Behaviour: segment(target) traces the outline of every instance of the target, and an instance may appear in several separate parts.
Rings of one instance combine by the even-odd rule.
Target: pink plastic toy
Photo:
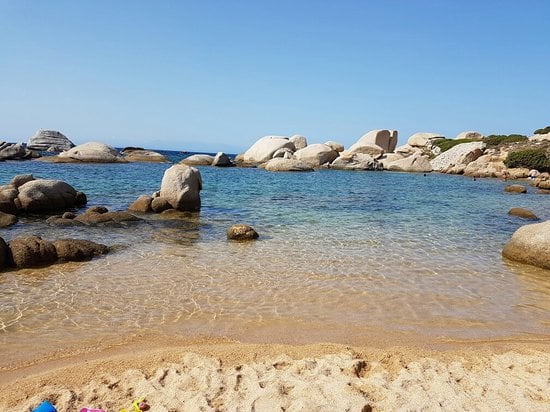
[[[80,412],[106,412],[105,410],[101,409],[93,409],[87,408],[84,408],[80,409]]]

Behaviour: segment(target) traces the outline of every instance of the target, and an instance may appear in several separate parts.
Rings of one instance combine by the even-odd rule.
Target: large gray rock
[[[386,168],[391,171],[414,172],[430,172],[432,169],[429,159],[425,156],[414,154],[412,156],[389,163]]]
[[[28,158],[29,154],[25,147],[22,143],[11,143],[0,141],[0,161],[3,160],[21,159]]]
[[[295,150],[299,150],[304,148],[307,147],[308,143],[306,137],[305,137],[301,135],[294,135],[288,140],[294,144]]]
[[[408,146],[419,147],[431,147],[435,141],[440,140],[445,138],[442,134],[423,132],[419,132],[410,136],[407,142]]]
[[[284,136],[266,136],[256,141],[243,155],[241,160],[245,163],[263,163],[271,159],[276,151],[282,148],[288,148],[294,151],[296,146]]]
[[[77,163],[81,162],[90,163],[123,163],[127,161],[119,152],[112,147],[103,143],[97,142],[89,142],[74,147],[67,151],[63,152],[56,156],[51,156],[42,158],[43,161],[62,163]]]
[[[211,166],[214,160],[214,157],[210,155],[206,155],[198,154],[196,155],[192,155],[180,161],[180,164],[184,164],[190,166]]]
[[[26,212],[38,213],[52,211],[67,209],[77,205],[77,192],[72,186],[65,182],[58,180],[39,179],[30,181],[20,186],[17,198],[20,204],[20,209]]]
[[[222,152],[218,152],[214,158],[212,162],[212,166],[219,167],[229,167],[234,166],[233,162],[231,160],[226,154]]]
[[[523,226],[516,231],[503,249],[502,255],[507,258],[516,261],[544,268],[550,270],[550,221],[546,221],[541,223],[531,224]]]
[[[96,256],[102,255],[108,253],[109,249],[106,245],[96,243],[91,241],[78,239],[60,239],[53,242],[58,258],[64,261],[82,261],[89,260]]]
[[[323,144],[313,144],[306,147],[295,152],[294,155],[295,158],[312,167],[318,167],[324,164],[333,162],[338,156],[338,152],[335,151],[330,147]]]
[[[53,244],[44,240],[37,236],[28,236],[24,237],[19,237],[14,239],[9,242],[13,263],[16,268],[26,268],[44,266],[52,263],[57,260],[57,253]]]
[[[396,130],[388,130],[382,129],[380,130],[374,130],[370,131],[364,135],[354,144],[347,150],[354,153],[365,153],[373,155],[374,154],[363,147],[369,147],[376,146],[381,148],[383,152],[393,152],[397,146],[398,134]]]
[[[330,164],[330,168],[334,169],[343,170],[380,170],[380,165],[374,158],[368,154],[360,153],[346,153],[344,152]]]
[[[274,158],[264,164],[265,170],[273,172],[294,171],[299,171],[297,172],[306,171],[313,171],[313,168],[309,165],[299,160],[295,159],[278,158]]]
[[[483,150],[485,146],[483,142],[472,142],[468,143],[459,144],[442,153],[435,158],[431,160],[431,165],[434,171],[444,171],[453,166],[460,165],[466,165],[482,156]]]
[[[177,164],[166,170],[163,177],[161,185],[160,196],[166,199],[174,209],[182,211],[199,211],[201,206],[200,196],[200,192],[202,188],[202,180],[199,170],[193,167],[181,164]]]
[[[27,147],[32,150],[56,152],[61,152],[65,150],[68,150],[75,146],[67,137],[58,131],[50,130],[46,130],[40,129],[31,137],[30,137],[28,142]]]

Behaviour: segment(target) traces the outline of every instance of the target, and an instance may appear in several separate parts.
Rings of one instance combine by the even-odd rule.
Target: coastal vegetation
[[[468,143],[473,142],[478,140],[474,139],[442,139],[434,142],[435,146],[439,147],[441,150],[441,152],[444,152],[459,144]]]
[[[547,127],[535,130],[534,133],[535,134],[546,134],[550,133],[550,126],[547,126]]]
[[[541,172],[550,172],[550,157],[546,151],[547,150],[534,148],[532,149],[527,149],[510,152],[504,162],[508,168],[522,168],[535,169]]]
[[[523,142],[528,140],[528,136],[517,134],[512,134],[508,135],[490,135],[484,138],[483,140],[488,147],[497,147],[504,144],[519,142]]]

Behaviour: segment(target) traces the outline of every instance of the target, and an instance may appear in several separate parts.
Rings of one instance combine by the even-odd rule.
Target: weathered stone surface
[[[333,150],[340,153],[340,152],[344,151],[344,145],[340,143],[333,141],[328,141],[325,143],[324,144],[329,147]]]
[[[9,248],[7,243],[5,242],[3,238],[0,237],[0,269],[1,271],[4,267],[8,266],[11,260],[11,252]]]
[[[13,177],[9,184],[12,186],[17,189],[24,184],[30,181],[35,180],[32,174],[25,174],[21,175],[17,175]]]
[[[370,147],[374,146],[382,149],[382,153],[394,151],[396,147],[398,138],[397,135],[397,131],[381,129],[382,130],[374,130],[370,131],[364,135],[354,144],[347,150],[354,153],[365,153],[373,155],[373,153],[361,148],[364,147]]]
[[[67,226],[71,227],[76,226],[84,226],[84,223],[81,222],[77,220],[74,217],[72,218],[65,217],[57,215],[56,216],[52,216],[47,219],[46,221],[49,225],[56,226]]]
[[[242,160],[246,163],[263,163],[271,159],[277,150],[283,148],[288,148],[294,151],[296,146],[284,136],[265,136],[254,143],[243,155]]]
[[[214,157],[210,155],[204,155],[196,154],[198,155],[193,155],[186,158],[180,161],[180,164],[184,164],[190,166],[211,166],[214,160]]]
[[[65,219],[74,219],[76,216],[77,215],[71,212],[65,212],[61,217]]]
[[[13,263],[16,268],[26,268],[44,266],[52,263],[57,260],[57,255],[56,250],[53,244],[44,240],[37,236],[27,236],[23,237],[17,237],[9,242]]]
[[[166,199],[174,209],[182,211],[199,211],[201,206],[200,195],[202,188],[202,180],[199,170],[195,168],[181,164],[177,164],[166,170],[163,177],[161,185],[160,196]]]
[[[11,143],[0,141],[0,160],[23,159],[28,158],[29,154],[24,145],[20,143]]]
[[[295,159],[274,158],[264,164],[265,170],[273,172],[279,172],[294,171],[298,172],[307,171],[313,171],[313,167],[299,160]]]
[[[101,213],[95,211],[91,208],[84,213],[75,217],[73,221],[82,223],[86,225],[106,225],[119,224],[123,222],[129,222],[142,220],[137,217],[127,212],[123,211],[109,211]]]
[[[294,155],[295,158],[312,167],[318,167],[324,164],[333,162],[338,156],[338,152],[323,144],[313,144],[306,147],[295,152]]]
[[[18,222],[18,219],[15,215],[6,213],[0,211],[0,228],[3,228],[11,226]]]
[[[508,211],[509,216],[510,215],[520,217],[525,219],[534,220],[538,220],[538,217],[530,210],[525,208],[516,207],[512,208]]]
[[[502,159],[499,154],[486,154],[481,156],[477,159],[469,163],[465,168],[463,172],[465,176],[478,177],[501,177],[503,174],[503,172],[506,168]]]
[[[308,146],[307,138],[301,135],[293,135],[289,140],[290,142],[294,144],[295,150],[299,150],[304,148]]]
[[[530,142],[531,141],[538,142],[550,141],[550,133],[546,133],[548,134],[536,134],[533,136],[529,137]]]
[[[219,167],[229,167],[234,166],[233,162],[231,160],[226,154],[222,152],[218,152],[214,158],[212,162],[212,166]]]
[[[150,150],[139,149],[129,148],[125,148],[121,153],[126,161],[131,162],[142,162],[163,163],[167,163],[168,159],[163,155],[157,152]]]
[[[227,231],[227,238],[230,240],[256,240],[259,236],[253,227],[245,224],[237,224],[230,227]]]
[[[466,165],[482,156],[485,145],[481,142],[472,142],[468,143],[459,144],[444,152],[439,155],[431,161],[432,170],[443,171],[450,167],[462,164]]]
[[[425,156],[416,154],[409,157],[397,160],[388,164],[386,168],[391,171],[414,172],[430,172],[432,169],[429,159]]]
[[[59,180],[38,179],[30,181],[19,187],[19,192],[17,198],[20,201],[21,209],[26,212],[39,213],[43,212],[67,209],[73,207],[76,203],[77,191],[71,185]]]
[[[76,163],[80,162],[91,163],[123,163],[127,161],[121,154],[112,147],[103,143],[97,142],[89,142],[74,147],[67,151],[63,152],[56,156],[52,156],[41,158],[43,161],[59,163]]]
[[[407,157],[417,153],[422,155],[422,149],[405,144],[405,145],[399,147],[395,149],[395,153],[400,155],[404,157]]]
[[[108,210],[106,207],[102,206],[93,206],[89,208],[88,208],[85,213],[96,213],[103,214],[108,212]]]
[[[18,209],[16,205],[15,200],[17,199],[18,191],[17,189],[10,185],[5,186],[0,186],[0,211],[5,213],[12,214],[18,214]]]
[[[30,137],[28,142],[27,147],[32,150],[56,152],[61,152],[65,150],[68,150],[75,146],[67,137],[58,131],[50,130],[46,130],[40,129],[31,137]]]
[[[510,193],[515,193],[522,194],[527,193],[527,189],[525,186],[513,184],[514,185],[507,185],[504,189],[505,192]]]
[[[458,134],[455,139],[463,139],[478,140],[482,140],[485,136],[479,132],[475,131],[465,131]]]
[[[502,255],[507,258],[516,261],[548,269],[550,269],[550,220],[545,222],[526,225],[518,229],[513,235],[502,251]]]
[[[96,243],[91,241],[78,239],[60,239],[53,242],[58,258],[64,261],[82,261],[89,260],[96,256],[102,255],[108,253],[109,249],[106,245]]]
[[[442,135],[437,133],[420,132],[414,134],[410,136],[407,142],[408,145],[414,147],[430,147],[435,141],[446,138]]]
[[[157,213],[161,213],[169,209],[173,209],[172,205],[168,202],[168,200],[164,198],[159,196],[160,197],[153,198],[151,205],[153,212]]]
[[[343,170],[377,170],[382,169],[380,165],[373,157],[368,154],[360,153],[350,153],[342,152],[339,157],[330,164],[330,168],[334,169]]]
[[[138,212],[145,213],[150,212],[152,211],[151,206],[151,205],[153,198],[147,195],[140,195],[128,208],[128,210],[134,212]]]
[[[285,148],[281,148],[283,149],[278,149],[273,155],[273,159],[278,158],[282,158],[289,159],[293,158],[294,151],[290,150],[292,149]]]
[[[518,179],[526,178],[529,177],[529,169],[525,168],[509,168],[503,171],[503,172],[508,178],[513,180]]]

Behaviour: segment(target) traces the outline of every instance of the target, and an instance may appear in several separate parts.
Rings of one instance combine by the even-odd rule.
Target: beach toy
[[[83,408],[79,410],[81,411],[79,412],[107,412],[103,409],[95,409],[87,408]]]
[[[134,407],[133,411],[138,412],[146,411],[150,409],[150,407],[147,403],[145,399],[146,398],[140,398],[138,399],[132,403],[133,409]],[[132,412],[124,408],[119,411],[120,412]]]
[[[46,400],[44,400],[38,407],[32,410],[32,412],[57,412],[56,408],[48,401]]]

